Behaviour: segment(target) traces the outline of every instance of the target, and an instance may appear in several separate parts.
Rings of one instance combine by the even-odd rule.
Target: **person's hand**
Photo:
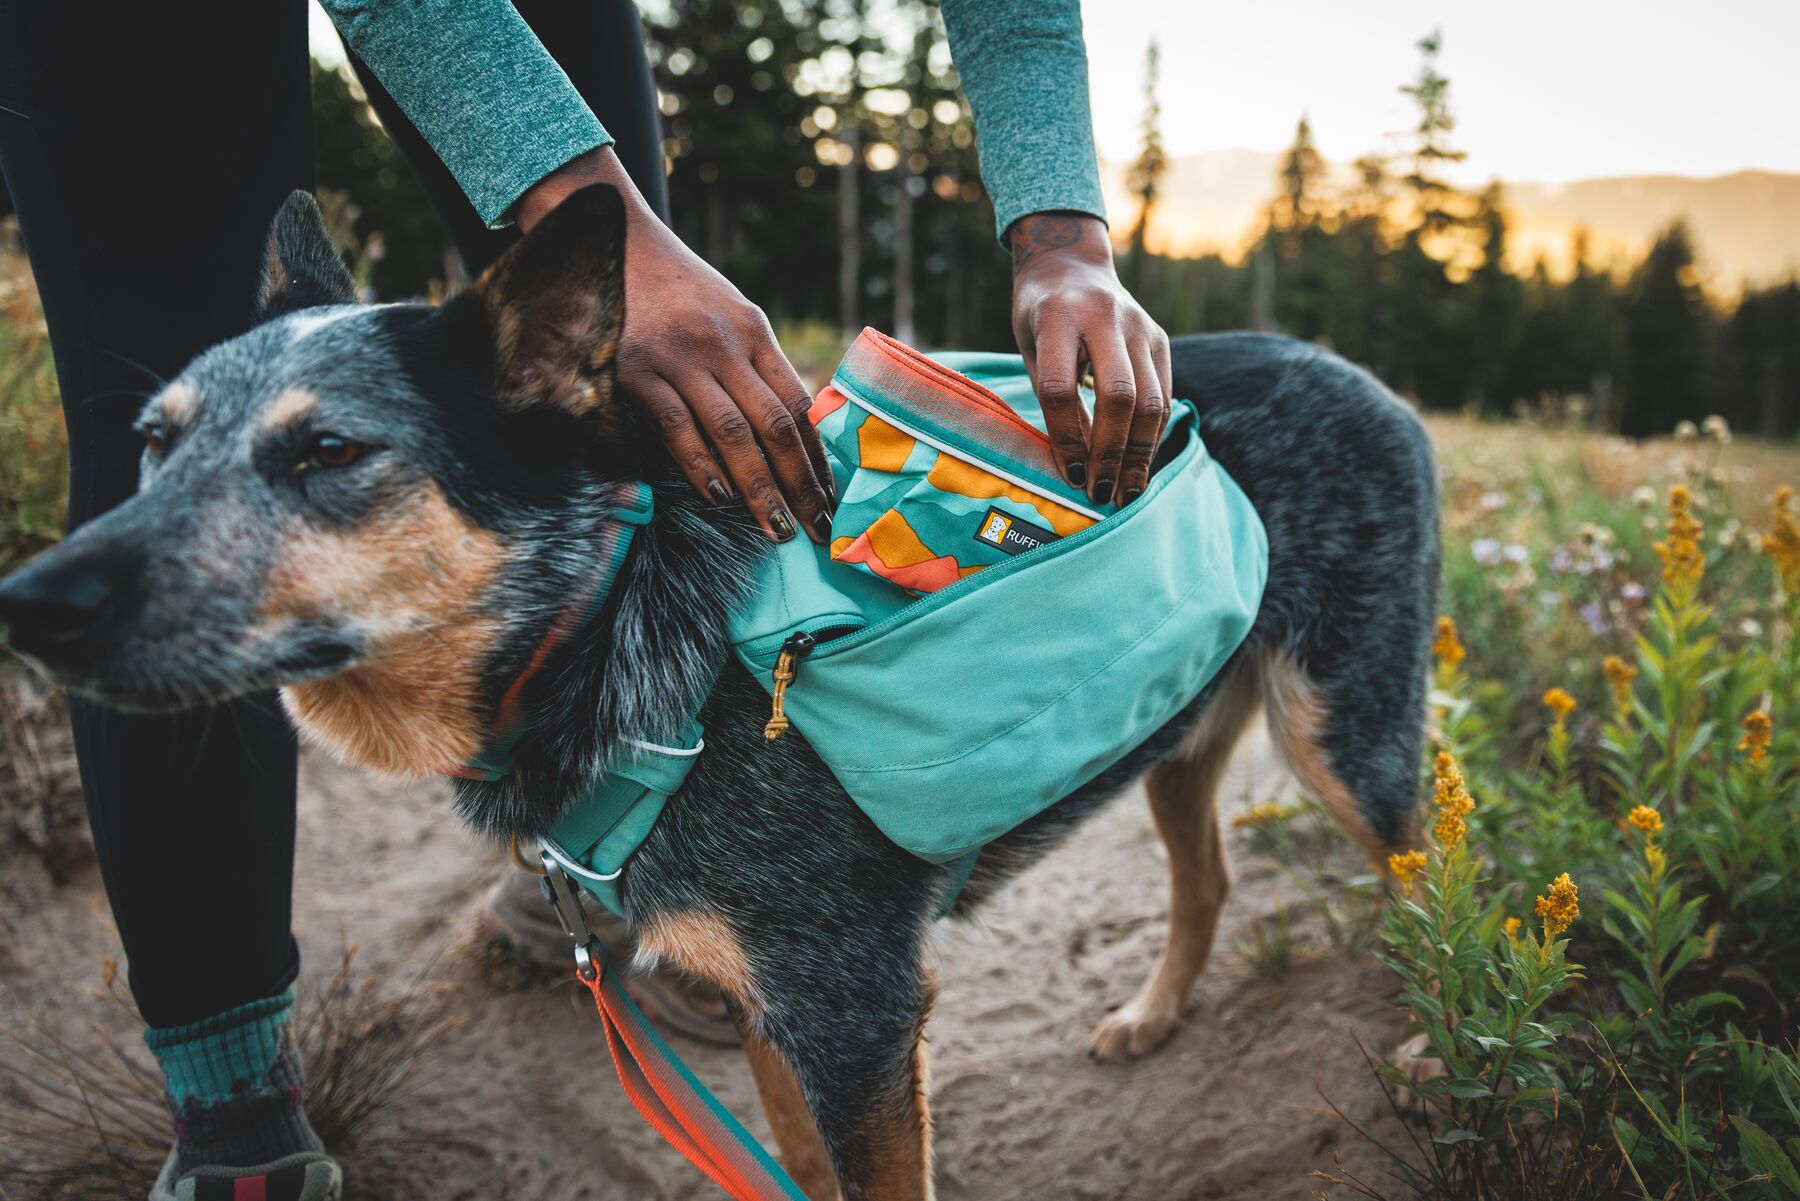
[[[1100,503],[1130,503],[1144,490],[1169,409],[1172,372],[1168,337],[1118,281],[1104,224],[1096,217],[1080,213],[1050,212],[1024,216],[1007,230],[1014,260],[1013,325],[1015,335],[1043,411],[1054,456],[1067,479]],[[1097,399],[1091,431],[1078,391],[1084,365],[1091,369]]]
[[[807,415],[812,396],[778,346],[765,315],[721,275],[691,251],[649,209],[608,146],[568,163],[525,193],[513,213],[526,232],[572,192],[599,181],[617,186],[626,205],[625,324],[615,363],[618,384],[658,429],[675,461],[695,488],[717,505],[741,494],[755,518],[775,541],[788,541],[800,526],[818,543],[830,539],[831,477],[818,435]]]

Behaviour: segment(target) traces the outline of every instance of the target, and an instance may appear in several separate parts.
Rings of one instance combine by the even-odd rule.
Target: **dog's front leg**
[[[732,1001],[775,1137],[791,1177],[815,1201],[931,1201],[930,1116],[927,1103],[924,1025],[935,996],[935,981],[922,969],[917,934],[906,940],[872,937],[849,945],[837,938],[820,939],[820,929],[778,929],[772,919],[754,926],[756,938],[745,937],[719,910],[698,909],[645,915],[638,932],[640,958],[670,963],[717,984]]]
[[[865,976],[851,992],[787,991],[770,981],[771,1003],[760,1015],[746,1015],[752,1025],[746,1040],[749,1056],[784,1162],[808,1196],[818,1201],[841,1196],[844,1201],[929,1201],[933,1194],[924,1025],[936,987],[922,972],[915,988],[875,991]]]
[[[840,1196],[835,1170],[798,1080],[785,1058],[755,1033],[746,1034],[744,1047],[785,1170],[811,1201],[837,1201]]]

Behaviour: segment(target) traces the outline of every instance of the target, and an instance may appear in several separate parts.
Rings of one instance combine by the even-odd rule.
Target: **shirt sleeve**
[[[442,160],[490,229],[510,224],[509,210],[526,190],[575,157],[613,141],[565,73],[508,0],[320,0],[337,28]]]
[[[1081,211],[1105,220],[1089,103],[1089,82],[1078,0],[939,0],[951,53],[975,120],[982,179],[995,207],[998,234],[1003,241],[1010,224],[1026,214],[1051,210]]]

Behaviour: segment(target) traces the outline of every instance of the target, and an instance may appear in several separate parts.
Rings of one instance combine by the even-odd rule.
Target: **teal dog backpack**
[[[796,537],[765,556],[753,597],[730,625],[736,656],[771,695],[770,738],[800,730],[852,798],[897,846],[936,863],[962,859],[1087,783],[1171,720],[1225,664],[1253,625],[1269,561],[1263,524],[1238,485],[1205,451],[1193,405],[1175,400],[1148,488],[1128,506],[1100,508],[1063,480],[1052,459],[1040,408],[1018,355],[921,353],[866,329],[812,406],[840,499],[828,548]],[[621,908],[615,882],[703,746],[703,731],[692,721],[678,746],[631,745],[559,822],[544,849],[610,908]],[[648,520],[647,489],[625,516],[633,524]]]
[[[1143,494],[1124,508],[1099,510],[1056,472],[1039,407],[1019,356],[990,354],[923,355],[870,329],[856,341],[811,410],[830,459],[840,500],[829,549],[795,538],[767,557],[759,589],[731,627],[737,656],[775,699],[772,734],[791,721],[886,836],[913,854],[939,862],[960,858],[1020,824],[1098,775],[1168,722],[1217,673],[1252,627],[1267,574],[1267,539],[1255,511],[1236,483],[1205,451],[1192,404],[1175,402],[1153,476]]]

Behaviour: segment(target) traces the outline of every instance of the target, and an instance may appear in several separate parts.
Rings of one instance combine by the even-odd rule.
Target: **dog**
[[[473,829],[496,838],[541,836],[620,739],[665,736],[698,708],[707,734],[703,754],[624,874],[624,899],[641,957],[713,981],[731,1001],[783,1160],[808,1197],[892,1201],[932,1195],[923,1033],[936,990],[923,953],[951,872],[893,846],[845,793],[799,731],[765,742],[766,692],[732,659],[725,629],[767,544],[745,509],[699,499],[613,383],[612,361],[623,327],[623,206],[600,186],[574,195],[464,293],[441,305],[361,305],[310,198],[297,192],[276,217],[253,329],[204,353],[146,404],[140,492],[0,584],[0,609],[16,647],[71,687],[112,706],[167,710],[277,687],[300,733],[349,763],[396,776],[437,774],[476,755],[503,696],[570,600],[591,585],[612,483],[629,477],[650,483],[657,503],[598,620],[537,671],[537,712],[502,781],[458,780],[454,808]],[[953,912],[964,916],[1139,777],[1168,852],[1172,894],[1166,948],[1141,990],[1093,1031],[1090,1053],[1106,1061],[1145,1055],[1170,1038],[1209,954],[1229,881],[1215,795],[1234,743],[1259,708],[1295,776],[1376,862],[1409,840],[1421,774],[1428,654],[1440,571],[1436,466],[1421,422],[1375,378],[1323,350],[1278,336],[1227,333],[1173,341],[1174,392],[1197,402],[1205,444],[1254,502],[1267,531],[1271,567],[1255,626],[1227,665],[1176,717],[1099,777],[983,849]]]

